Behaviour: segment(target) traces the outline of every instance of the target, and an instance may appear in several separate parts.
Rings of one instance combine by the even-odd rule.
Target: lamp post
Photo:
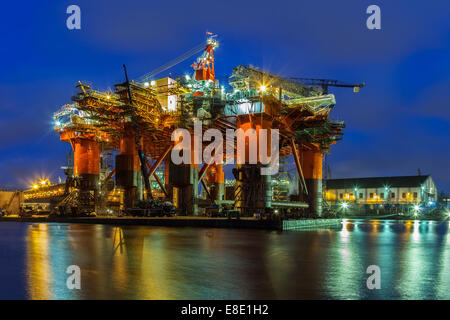
[[[420,207],[419,205],[415,204],[413,207],[414,212],[414,216],[417,217],[419,213],[421,208]]]
[[[348,209],[349,206],[347,202],[343,202],[342,204],[341,202],[341,206],[343,210],[344,214],[345,214],[347,209]]]
[[[390,199],[390,186],[385,185],[387,186],[384,187],[385,193],[385,199],[384,199],[386,204],[388,204]],[[389,209],[390,211],[390,208]]]
[[[260,95],[260,112],[262,115],[263,109],[262,111],[263,99],[264,94],[267,90],[267,86],[263,84],[259,87],[259,89],[261,94]]]

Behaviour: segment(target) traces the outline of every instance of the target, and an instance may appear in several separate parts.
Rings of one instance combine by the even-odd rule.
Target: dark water
[[[0,298],[41,299],[278,299],[450,299],[450,222],[412,221],[375,221],[350,220],[344,222],[342,228],[331,230],[276,232],[248,230],[138,227],[117,227],[97,225],[0,223]],[[66,267],[77,264],[81,269],[81,290],[69,290],[66,285]],[[366,268],[370,265],[378,265],[381,270],[381,290],[368,290]]]

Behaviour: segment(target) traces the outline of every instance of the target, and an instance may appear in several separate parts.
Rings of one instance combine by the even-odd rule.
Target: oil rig
[[[327,91],[329,87],[351,87],[356,92],[365,84],[348,84],[335,80],[283,77],[249,66],[238,65],[226,81],[220,81],[215,77],[214,52],[218,45],[217,36],[208,32],[204,43],[179,58],[136,80],[129,80],[124,64],[124,82],[114,85],[114,90],[103,92],[94,90],[93,86],[78,81],[76,95],[53,115],[54,130],[60,135],[60,140],[71,145],[74,154],[70,164],[64,168],[67,178],[65,184],[53,188],[59,190],[58,215],[77,215],[89,213],[131,212],[159,199],[172,204],[180,214],[196,216],[201,214],[205,208],[215,206],[221,210],[234,210],[243,216],[289,212],[301,212],[311,217],[323,217],[322,172],[324,154],[328,153],[331,146],[342,138],[344,122],[330,119],[329,114],[335,104],[335,96]],[[214,127],[225,135],[228,130],[279,130],[279,156],[293,159],[298,177],[298,195],[282,200],[274,198],[271,175],[262,175],[260,168],[266,166],[258,159],[257,163],[237,163],[232,170],[235,181],[231,187],[225,187],[224,165],[230,165],[230,160],[223,154],[223,163],[213,162],[194,164],[173,164],[170,154],[177,144],[171,136],[178,127],[193,132],[195,122],[201,122],[203,132]],[[175,77],[156,77],[163,71],[198,54],[200,55],[192,65],[192,74]],[[236,141],[223,141],[224,148],[233,148],[232,157],[236,158]],[[201,183],[202,195],[198,194]]]

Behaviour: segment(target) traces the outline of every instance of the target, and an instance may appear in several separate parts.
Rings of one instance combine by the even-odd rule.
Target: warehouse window
[[[406,197],[406,193],[403,192],[402,194],[402,198],[405,199]]]
[[[359,198],[363,198],[363,193],[359,193]]]
[[[414,192],[413,195],[414,199],[417,199],[418,195],[417,192]]]
[[[391,198],[395,198],[395,193],[391,193]]]
[[[342,198],[343,200],[343,194],[341,192],[339,196],[341,200]]]
[[[384,199],[384,193],[383,192],[381,193],[380,194],[381,199]]]
[[[370,193],[370,199],[373,199],[374,194],[372,193]]]

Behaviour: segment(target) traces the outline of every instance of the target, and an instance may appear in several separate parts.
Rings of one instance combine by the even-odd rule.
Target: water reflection
[[[295,231],[282,233],[252,230],[195,229],[185,228],[119,227],[99,225],[51,224],[31,224],[27,225],[25,265],[27,298],[34,299],[304,299],[450,299],[450,222],[375,220],[344,220],[341,228],[334,230]],[[369,265],[377,265],[381,267],[382,279],[381,290],[368,290],[366,286],[366,270]],[[70,265],[79,265],[82,271],[81,290],[69,290],[66,286],[66,268]]]

